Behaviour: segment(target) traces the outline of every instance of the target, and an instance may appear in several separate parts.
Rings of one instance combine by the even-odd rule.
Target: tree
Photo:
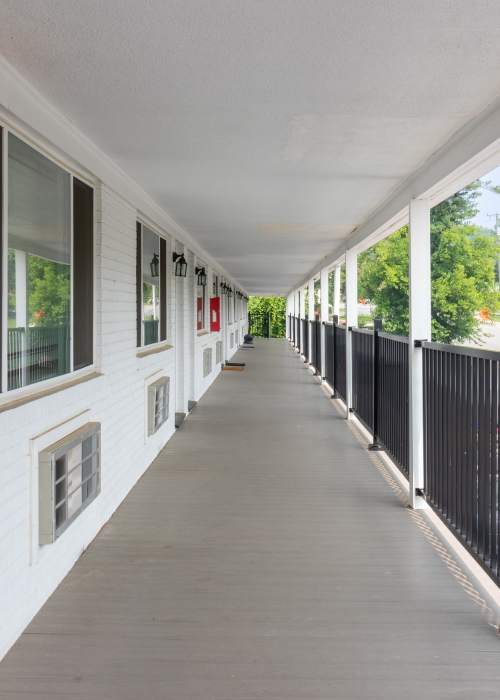
[[[70,265],[55,262],[36,256],[29,255],[28,260],[28,317],[30,325],[43,326],[60,326],[69,324],[70,300]]]
[[[490,314],[496,311],[499,304],[495,270],[498,254],[496,238],[486,234],[478,227],[467,223],[476,213],[481,184],[474,183],[433,208],[431,215],[431,244],[432,310],[432,334],[434,340],[447,343],[480,338],[480,325],[476,313],[482,309],[487,309]],[[359,284],[360,295],[370,299],[376,306],[376,314],[383,319],[387,331],[407,336],[409,326],[408,227],[405,226],[361,255],[359,261]]]
[[[286,325],[286,300],[284,297],[270,296],[250,296],[248,304],[248,312],[252,322],[251,331],[255,336],[263,336],[267,335],[267,320],[269,317],[269,335],[272,337],[285,337]]]

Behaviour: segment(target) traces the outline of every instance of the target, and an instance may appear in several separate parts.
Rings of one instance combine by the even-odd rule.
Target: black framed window
[[[158,234],[138,221],[136,230],[137,236],[136,290],[137,296],[137,346],[145,346],[167,340],[167,268],[166,261],[167,251],[166,240]]]
[[[1,231],[1,257],[7,260],[6,278],[1,280],[2,296],[7,296],[7,313],[0,325],[2,335],[6,336],[6,356],[2,357],[2,391],[14,390],[80,369],[93,363],[93,298],[94,276],[93,260],[94,212],[93,189],[11,132],[7,134],[7,157],[2,163],[6,162],[8,190],[8,213],[6,230]]]

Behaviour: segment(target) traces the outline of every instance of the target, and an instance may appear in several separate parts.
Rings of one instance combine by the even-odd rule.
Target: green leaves
[[[492,315],[499,307],[499,296],[496,286],[496,275],[495,268],[499,252],[496,238],[478,227],[467,223],[476,213],[475,206],[481,184],[474,183],[470,186],[435,207],[431,214],[432,335],[434,341],[449,343],[469,339],[479,339],[481,334],[478,311],[485,310]],[[359,295],[368,298],[375,304],[377,316],[382,317],[386,331],[407,336],[409,324],[408,230],[406,226],[359,256]]]
[[[269,333],[271,337],[285,337],[285,331],[286,299],[283,297],[274,297],[250,296],[248,304],[248,311],[252,321],[252,325],[251,332],[257,336],[267,336],[267,320],[269,317]]]

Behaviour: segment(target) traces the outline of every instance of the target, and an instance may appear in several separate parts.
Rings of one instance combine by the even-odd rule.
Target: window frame
[[[74,378],[94,372],[97,367],[97,297],[96,282],[97,276],[96,253],[97,231],[96,200],[97,182],[92,180],[89,175],[80,171],[57,151],[45,147],[18,129],[13,127],[4,120],[0,120],[0,404],[11,401],[17,397],[34,395],[68,381],[69,377]],[[69,368],[68,372],[12,389],[8,389],[8,258],[9,232],[8,209],[9,181],[9,135],[12,135],[69,175],[69,201],[70,267]],[[92,362],[78,369],[74,368],[74,211],[73,206],[75,179],[92,190],[92,351]]]
[[[152,349],[169,343],[171,338],[170,315],[168,306],[170,297],[170,286],[171,280],[170,267],[168,263],[170,248],[170,239],[156,228],[153,224],[138,215],[136,221],[136,350],[143,350]],[[144,343],[144,335],[143,272],[143,254],[144,228],[158,237],[160,255],[159,256],[159,323],[158,340],[148,344]]]
[[[194,273],[195,321],[195,329],[197,334],[201,335],[209,331],[209,324],[207,321],[207,308],[210,304],[207,304],[207,287],[209,288],[208,282],[209,272],[208,266],[202,260],[197,258],[195,262],[194,271],[197,268],[204,268],[207,276],[207,285],[198,285],[196,272]],[[202,323],[201,327],[198,327],[198,289],[201,287],[203,291],[202,297]]]

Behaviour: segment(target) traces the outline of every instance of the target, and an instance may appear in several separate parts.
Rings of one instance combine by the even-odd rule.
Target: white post
[[[321,378],[325,377],[326,373],[325,350],[325,330],[324,323],[328,322],[329,318],[329,314],[328,299],[329,295],[328,282],[329,274],[326,268],[320,271],[320,290],[321,312],[320,321],[321,319],[321,361],[322,365],[321,370]]]
[[[304,343],[302,323],[302,319],[305,319],[305,288],[303,287],[299,292],[299,317],[300,337],[299,354],[302,354]]]
[[[337,265],[335,268],[334,277],[334,282],[333,305],[333,315],[340,316],[340,303],[341,281],[341,265]]]
[[[425,500],[416,492],[424,487],[424,417],[423,394],[423,352],[421,347],[415,347],[415,341],[431,340],[431,256],[430,233],[430,208],[428,200],[414,199],[410,201],[409,214],[409,289],[410,295],[409,346],[409,505],[416,509],[426,507]]]
[[[308,321],[307,325],[308,341],[308,357],[306,358],[309,363],[311,357],[312,337],[312,326],[311,321],[315,319],[314,281],[314,279],[311,279],[308,284],[309,292],[308,307]]]
[[[296,291],[294,295],[294,315],[295,317],[300,319],[300,291]],[[296,329],[295,336],[295,348],[300,352],[299,344],[298,343],[297,331]],[[298,323],[300,324],[300,320]],[[297,330],[297,326],[296,324],[296,328]]]
[[[346,390],[347,418],[350,418],[350,409],[352,406],[352,335],[348,328],[357,326],[358,314],[358,291],[357,268],[357,252],[354,250],[347,250],[346,253]]]

